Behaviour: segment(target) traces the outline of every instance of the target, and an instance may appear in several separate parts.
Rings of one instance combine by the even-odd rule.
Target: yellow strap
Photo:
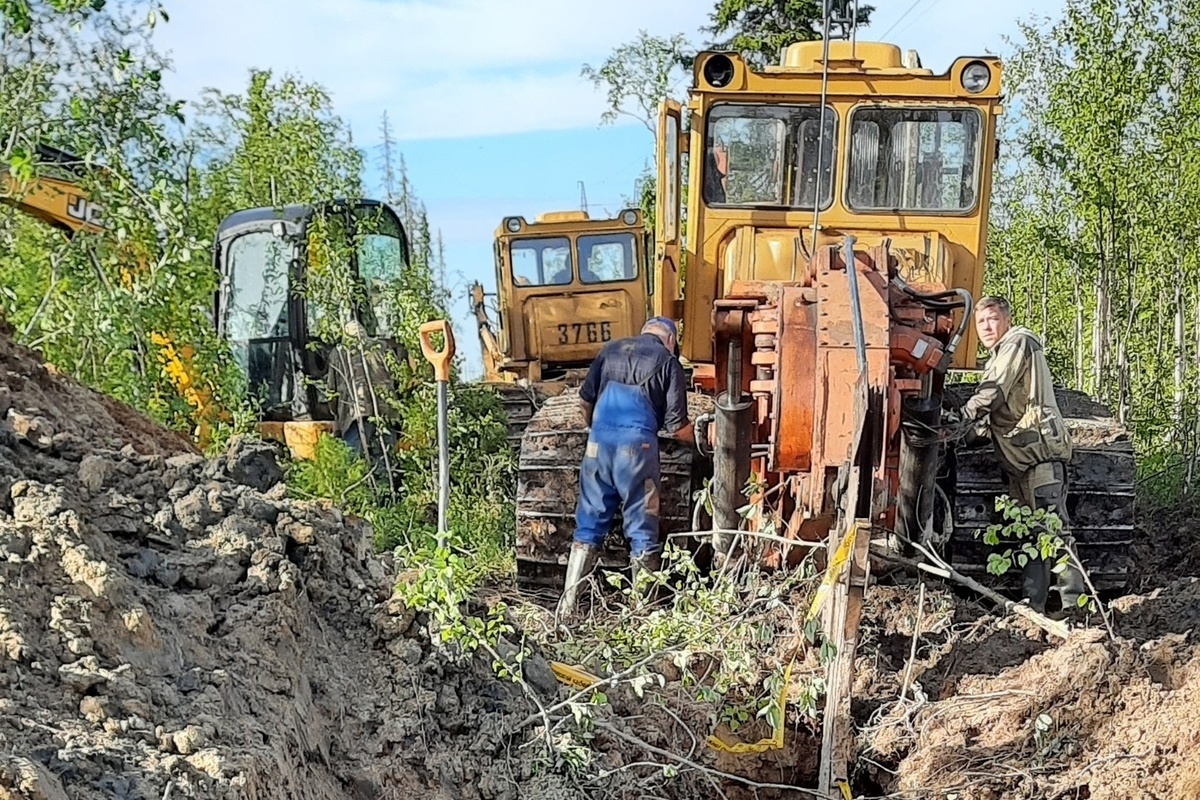
[[[824,578],[813,599],[806,621],[810,621],[817,616],[833,587],[849,560],[858,530],[858,524],[856,520],[843,537],[837,549],[828,564]]]
[[[736,742],[732,744],[727,744],[711,734],[705,741],[712,749],[731,754],[748,754],[761,753],[782,748],[784,735],[784,711],[786,703],[786,697],[792,666],[799,648],[795,648],[786,668],[783,681],[777,701],[777,706],[779,713],[778,724],[772,737],[753,743]]]
[[[837,785],[841,791],[844,800],[853,800],[852,792],[847,781],[838,779]]]
[[[556,677],[560,682],[581,690],[588,688],[600,682],[600,678],[578,667],[555,661],[551,661],[550,666]]]
[[[706,740],[709,747],[722,752],[734,754],[754,754],[782,748],[783,744],[784,713],[787,689],[793,664],[800,647],[798,643],[793,649],[786,668],[783,683],[778,698],[779,724],[771,738],[752,743],[739,742],[727,744],[711,734]],[[819,613],[834,584],[849,561],[858,529],[856,521],[843,537],[828,566],[823,580],[811,604],[807,618],[808,622]],[[842,790],[849,800],[848,788],[843,785]]]

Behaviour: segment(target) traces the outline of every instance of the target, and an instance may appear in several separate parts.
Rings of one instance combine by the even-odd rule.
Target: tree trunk
[[[1095,299],[1095,310],[1093,322],[1093,377],[1094,393],[1098,399],[1104,399],[1104,388],[1103,379],[1105,372],[1106,347],[1108,335],[1107,312],[1107,296],[1104,273],[1102,269],[1097,274],[1094,287]]]
[[[1122,425],[1126,425],[1129,417],[1130,403],[1130,379],[1127,355],[1127,336],[1119,334],[1117,346],[1118,360],[1118,420]]]
[[[1041,301],[1041,335],[1044,346],[1048,339],[1048,309],[1049,287],[1050,259],[1049,254],[1045,255],[1044,262]]]
[[[1182,276],[1176,286],[1175,298],[1174,333],[1176,356],[1175,361],[1174,386],[1174,414],[1175,430],[1173,438],[1182,441],[1184,430],[1184,390],[1185,386],[1187,357],[1185,335]]]
[[[1191,457],[1188,462],[1187,488],[1189,492],[1193,484],[1194,470],[1196,463],[1196,459],[1200,457],[1200,291],[1197,292],[1195,303],[1195,370],[1197,385],[1196,389],[1195,410],[1196,417],[1193,421],[1193,428],[1191,432],[1192,448]]]
[[[1104,228],[1103,208],[1097,208],[1097,224],[1098,262],[1094,285],[1095,301],[1095,309],[1093,323],[1093,380],[1095,396],[1101,401],[1105,400],[1104,383],[1106,346],[1107,342],[1107,305],[1106,242]]]
[[[1033,274],[1033,270],[1032,266],[1026,266],[1026,277],[1025,306],[1023,318],[1023,323],[1032,327],[1033,313],[1032,307],[1034,291]]]
[[[1073,272],[1075,317],[1074,333],[1075,385],[1076,389],[1081,390],[1085,389],[1084,330],[1084,314],[1080,272],[1077,265]]]

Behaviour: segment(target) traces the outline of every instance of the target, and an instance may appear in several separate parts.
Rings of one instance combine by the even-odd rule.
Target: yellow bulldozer
[[[592,220],[585,211],[560,211],[540,213],[531,223],[519,216],[505,217],[495,231],[496,321],[490,319],[484,287],[478,282],[471,286],[471,303],[480,339],[485,383],[500,393],[510,420],[510,440],[517,448],[526,426],[544,399],[581,382],[589,365],[605,342],[635,334],[647,318],[651,290],[647,248],[648,238],[640,209],[623,209],[615,218]]]
[[[959,57],[942,74],[923,67],[917,54],[887,43],[825,39],[788,46],[778,64],[757,71],[737,53],[710,51],[697,54],[686,106],[668,100],[661,109],[657,138],[658,191],[651,308],[682,323],[682,353],[695,388],[715,409],[697,423],[697,441],[711,458],[712,544],[719,558],[755,558],[770,566],[791,566],[810,553],[827,572],[819,599],[822,628],[837,653],[830,665],[818,793],[831,798],[849,778],[849,697],[859,614],[869,578],[869,546],[922,545],[967,575],[984,573],[989,549],[976,534],[996,520],[995,497],[1007,491],[991,449],[966,449],[951,434],[954,407],[970,392],[953,378],[979,366],[972,305],[983,289],[989,204],[998,147],[1002,67],[997,57]],[[1126,584],[1133,531],[1133,453],[1128,437],[1105,409],[1073,392],[1057,393],[1075,444],[1069,476],[1068,507],[1079,554],[1101,590]],[[569,549],[583,440],[573,393],[564,392],[542,404],[522,440],[522,488],[517,497],[517,557],[540,567],[564,563]],[[686,475],[663,472],[664,508],[685,518],[692,510]]]
[[[484,383],[498,391],[508,416],[510,441],[519,454],[517,521],[519,579],[526,585],[556,585],[561,581],[567,549],[574,529],[574,482],[588,434],[574,399],[590,364],[607,341],[636,335],[653,310],[654,274],[649,267],[651,250],[641,211],[629,207],[610,219],[592,219],[583,211],[544,212],[530,222],[519,216],[504,217],[495,233],[496,323],[489,316],[484,289],[478,282],[471,287],[472,304],[479,332],[484,366]],[[693,457],[694,450],[665,438],[661,456],[663,475],[671,475],[673,491],[663,502],[661,521],[666,532],[689,530],[691,487],[699,485],[704,460]],[[602,564],[617,567],[629,557],[622,537],[613,534],[606,543]]]

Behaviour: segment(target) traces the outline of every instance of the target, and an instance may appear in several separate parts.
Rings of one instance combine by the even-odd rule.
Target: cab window
[[[514,240],[510,246],[510,259],[513,281],[516,286],[553,286],[570,284],[572,280],[572,263],[569,238],[561,237]]]
[[[291,251],[285,243],[269,231],[256,231],[239,236],[230,242],[227,252],[228,303],[224,311],[224,328],[235,360],[248,381],[251,396],[268,416],[275,410],[287,407],[296,393],[289,329],[289,266]]]
[[[974,108],[944,109],[891,108],[875,107],[855,109],[851,117],[851,149],[848,197],[850,209],[858,211],[918,211],[926,213],[966,212],[977,205],[982,115]]]
[[[398,330],[401,320],[396,316],[395,298],[389,298],[389,287],[398,286],[404,275],[408,260],[407,244],[402,227],[396,218],[381,208],[360,207],[355,209],[357,264],[358,273],[366,292],[367,303],[363,310],[369,328],[374,335],[389,336]]]
[[[833,108],[826,108],[822,127],[820,106],[721,104],[712,108],[707,121],[703,192],[706,204],[721,206],[761,206],[812,208],[819,197],[821,207],[827,207],[832,200],[833,166],[836,160],[837,117]]]
[[[227,256],[229,265],[229,296],[225,323],[228,338],[234,341],[247,341],[259,339],[284,338],[288,337],[288,277],[289,255],[285,244],[269,231],[258,231],[239,236],[230,243]]]
[[[589,284],[624,281],[635,278],[637,274],[635,243],[634,237],[630,232],[598,235],[580,235],[577,240],[581,279],[584,284]]]

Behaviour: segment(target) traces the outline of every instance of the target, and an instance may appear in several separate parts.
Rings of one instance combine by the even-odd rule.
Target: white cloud
[[[390,110],[400,140],[443,138],[575,128],[596,124],[604,107],[604,96],[578,74],[583,63],[597,64],[616,46],[635,37],[640,28],[661,36],[682,32],[694,36],[707,22],[713,0],[607,0],[603,4],[582,0],[196,0],[174,4],[171,22],[159,29],[158,42],[172,54],[176,67],[168,85],[180,98],[195,98],[204,87],[243,91],[251,67],[297,73],[330,89],[339,113],[359,131],[374,131],[381,111]],[[859,32],[862,39],[874,39],[890,29],[888,39],[919,50],[927,67],[945,69],[954,56],[1002,47],[1001,35],[1015,31],[1015,18],[1037,11],[1057,13],[1062,0],[1009,0],[1005,3],[922,0],[876,0],[875,23]],[[618,124],[637,124],[623,117]]]
[[[158,35],[159,44],[170,52],[176,68],[168,86],[181,98],[194,98],[207,86],[227,91],[243,90],[249,69],[256,67],[295,72],[330,89],[339,112],[356,127],[374,126],[382,109],[392,110],[399,139],[418,139],[562,129],[596,124],[603,107],[603,97],[578,74],[583,63],[601,61],[615,46],[636,36],[640,28],[660,35],[694,30],[705,21],[705,12],[692,0],[610,0],[602,5],[578,0],[443,0],[439,2],[392,0],[209,0],[179,4]]]

